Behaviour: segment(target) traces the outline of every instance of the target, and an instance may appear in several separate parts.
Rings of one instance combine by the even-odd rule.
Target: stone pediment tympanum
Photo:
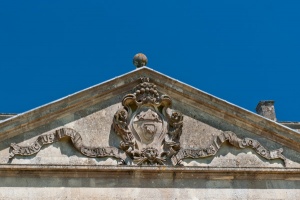
[[[111,115],[103,116],[109,118],[111,122],[111,132],[105,132],[98,126],[100,134],[113,134],[113,138],[119,138],[119,145],[105,146],[90,146],[85,144],[82,133],[75,128],[66,127],[62,126],[37,137],[29,145],[22,145],[15,143],[11,143],[9,150],[9,159],[12,160],[16,155],[25,157],[36,154],[45,146],[58,142],[64,138],[69,138],[77,151],[86,157],[99,158],[109,157],[118,160],[118,164],[125,165],[150,165],[155,166],[159,165],[184,166],[183,160],[187,159],[192,160],[197,160],[209,157],[214,157],[224,145],[228,145],[238,149],[249,149],[259,157],[266,160],[279,160],[285,165],[287,161],[282,148],[267,148],[260,138],[245,137],[245,134],[240,134],[236,131],[223,129],[216,131],[218,133],[210,135],[205,133],[197,139],[192,141],[196,144],[190,144],[189,139],[187,135],[191,135],[190,131],[194,131],[196,135],[199,129],[190,127],[192,123],[191,117],[184,114],[178,109],[173,109],[174,99],[166,92],[161,92],[152,77],[142,76],[135,78],[136,85],[130,89],[131,92],[124,95],[121,101],[121,106]],[[253,127],[253,122],[246,120],[245,124],[251,124],[246,128]],[[187,97],[176,97],[176,103],[181,98]],[[186,106],[190,105],[190,102],[186,101]],[[72,148],[65,144],[64,148]],[[169,91],[174,95],[174,89]],[[211,109],[211,105],[206,109]],[[161,84],[160,88],[164,88]],[[178,106],[175,108],[182,108]]]

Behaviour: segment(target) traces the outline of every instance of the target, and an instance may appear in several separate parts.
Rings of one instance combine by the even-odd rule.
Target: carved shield
[[[139,137],[141,143],[148,144],[152,143],[155,139],[161,132],[163,128],[162,120],[160,116],[153,109],[149,108],[145,109],[141,110],[143,111],[138,112],[133,121],[133,128],[135,132]]]

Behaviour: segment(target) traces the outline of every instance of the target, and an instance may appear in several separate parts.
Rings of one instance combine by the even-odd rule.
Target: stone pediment
[[[129,73],[100,84],[40,107],[0,122],[0,160],[2,169],[10,165],[53,166],[124,166],[147,166],[157,167],[164,166],[169,167],[180,166],[183,171],[191,166],[232,169],[241,167],[248,168],[299,168],[300,137],[299,133],[280,124],[246,110],[185,84],[166,76],[146,67],[142,67]]]

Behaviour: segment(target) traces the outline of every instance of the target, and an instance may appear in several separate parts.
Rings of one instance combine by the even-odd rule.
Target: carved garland
[[[104,147],[92,148],[83,145],[82,138],[78,132],[70,128],[62,128],[57,130],[50,134],[39,136],[35,142],[29,146],[20,146],[14,143],[11,144],[9,158],[13,158],[16,155],[33,155],[40,151],[41,147],[44,145],[53,143],[65,137],[69,137],[76,149],[84,155],[90,157],[112,157],[118,159],[121,164],[131,164],[129,162],[125,163],[126,155],[132,159],[132,164],[141,165],[164,165],[168,163],[175,165],[181,165],[183,159],[188,158],[200,158],[212,156],[216,154],[222,144],[227,141],[232,145],[239,148],[244,148],[249,147],[255,150],[257,154],[269,160],[276,159],[280,159],[286,162],[286,158],[282,155],[283,149],[281,148],[277,150],[270,151],[265,148],[257,141],[250,138],[239,139],[235,133],[230,131],[226,131],[215,137],[213,141],[208,148],[202,149],[185,149],[181,148],[179,140],[182,133],[183,121],[183,115],[179,112],[171,109],[172,102],[169,96],[164,95],[160,95],[155,84],[149,82],[149,78],[141,78],[141,83],[134,88],[135,93],[126,95],[123,99],[122,103],[123,107],[116,112],[113,119],[113,128],[115,132],[122,140],[118,148],[114,147]]]

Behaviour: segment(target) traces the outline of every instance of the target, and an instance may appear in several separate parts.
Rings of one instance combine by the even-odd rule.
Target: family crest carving
[[[183,120],[182,114],[177,111],[175,111],[170,108],[172,103],[171,98],[165,95],[160,95],[157,90],[155,84],[149,82],[149,78],[141,78],[141,82],[135,89],[133,94],[129,94],[124,97],[122,102],[123,108],[116,112],[113,123],[114,130],[122,139],[120,146],[133,161],[136,165],[164,165],[180,148],[179,140],[182,132]]]
[[[194,159],[214,156],[224,142],[228,141],[228,143],[238,148],[251,148],[255,150],[257,154],[269,160],[276,159],[280,159],[286,162],[286,158],[282,155],[283,149],[281,148],[276,150],[270,151],[265,148],[256,140],[249,138],[240,139],[236,134],[230,131],[223,131],[220,135],[216,136],[212,142],[208,144],[208,148],[200,149],[185,149],[180,146],[180,138],[182,134],[183,122],[183,115],[178,111],[171,109],[172,101],[170,97],[159,93],[155,84],[150,82],[148,77],[143,77],[140,84],[135,87],[132,94],[127,94],[122,101],[122,107],[114,114],[113,119],[112,127],[114,131],[121,139],[119,147],[100,147],[96,148],[83,145],[82,136],[77,131],[70,128],[60,128],[49,134],[39,136],[33,144],[26,146],[22,146],[12,143],[10,147],[10,159],[17,155],[21,155],[25,156],[35,154],[40,151],[43,145],[54,143],[62,138],[66,137],[70,138],[75,148],[84,155],[90,157],[112,157],[118,159],[120,164],[147,165],[182,165],[183,159],[188,158]]]

